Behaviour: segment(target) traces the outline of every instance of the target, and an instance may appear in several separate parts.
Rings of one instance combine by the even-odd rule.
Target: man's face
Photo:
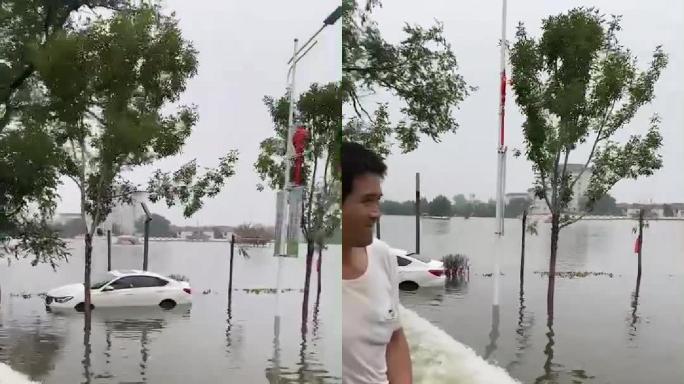
[[[352,191],[346,198],[342,206],[342,223],[343,245],[351,247],[364,247],[370,245],[373,239],[373,227],[380,216],[380,208],[379,203],[382,196],[381,183],[382,179],[379,175],[367,174],[355,178],[353,182]]]

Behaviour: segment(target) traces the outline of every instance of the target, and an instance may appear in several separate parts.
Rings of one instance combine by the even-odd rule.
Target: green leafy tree
[[[409,215],[410,213],[404,206],[401,202],[394,201],[390,200],[384,200],[380,202],[380,207],[382,214],[387,215]]]
[[[439,195],[433,199],[428,205],[428,214],[431,216],[445,216],[450,217],[452,214],[452,208],[451,201],[447,197],[442,195]]]
[[[523,126],[527,160],[532,162],[536,180],[536,196],[545,200],[551,212],[552,224],[547,310],[549,317],[553,318],[553,299],[559,231],[579,219],[560,216],[573,197],[573,186],[586,171],[591,173],[589,186],[586,195],[590,207],[611,189],[614,184],[623,179],[651,175],[663,165],[657,150],[662,146],[658,116],[652,117],[646,135],[633,135],[624,143],[617,142],[614,137],[632,120],[639,108],[654,99],[654,86],[668,61],[660,46],[655,48],[649,68],[641,72],[636,65],[636,60],[628,49],[619,44],[616,33],[620,30],[620,17],[614,16],[608,21],[594,8],[575,8],[566,13],[544,19],[542,25],[542,36],[538,39],[529,36],[523,24],[518,25],[515,43],[511,51],[512,83],[517,103],[526,118]],[[569,155],[584,143],[591,144],[591,150],[578,177],[571,176],[567,168]]]
[[[606,194],[594,203],[592,207],[590,207],[590,213],[594,215],[621,215],[622,211],[617,207],[616,199],[609,194]],[[584,201],[586,206],[586,199],[582,200]]]
[[[473,208],[472,203],[464,194],[459,194],[453,197],[453,211],[455,216],[465,217],[469,217],[473,215]]]
[[[73,180],[80,191],[82,220],[87,224],[85,240],[84,305],[88,321],[90,309],[90,276],[92,253],[92,237],[98,225],[104,222],[116,203],[131,203],[133,194],[139,187],[126,180],[122,175],[130,170],[179,153],[198,117],[193,106],[180,106],[170,115],[161,113],[184,92],[186,80],[196,73],[196,52],[190,43],[184,40],[173,15],[166,17],[157,6],[143,4],[134,9],[116,13],[111,18],[99,18],[78,29],[59,32],[47,43],[35,49],[33,66],[45,89],[41,105],[46,111],[44,121],[62,150],[63,160],[59,171]],[[238,153],[232,151],[220,159],[216,169],[206,169],[203,175],[199,176],[197,162],[191,161],[174,172],[157,171],[149,181],[146,190],[152,203],[164,199],[169,207],[180,202],[184,207],[184,215],[189,216],[201,208],[203,198],[215,196],[227,178],[233,175]]]
[[[458,126],[452,112],[473,88],[468,87],[462,77],[456,72],[458,68],[456,57],[443,32],[443,26],[440,22],[429,28],[407,24],[403,30],[407,37],[397,44],[391,44],[383,38],[376,22],[372,20],[373,10],[381,6],[380,0],[367,0],[364,4],[354,0],[343,0],[342,57],[343,65],[342,88],[342,101],[353,112],[344,125],[344,139],[362,143],[386,156],[390,151],[390,137],[395,137],[403,152],[409,152],[417,148],[422,134],[438,142],[441,135],[455,131]],[[378,103],[370,113],[362,101],[362,95],[373,93],[380,89],[387,91],[401,99],[405,103],[401,110],[402,118],[395,124],[390,121],[387,103]]]
[[[668,204],[664,204],[663,207],[663,216],[666,217],[673,217],[675,216],[674,211],[672,205]]]
[[[506,206],[505,213],[505,218],[516,218],[522,215],[525,210],[529,207],[530,203],[529,199],[521,198],[512,198]],[[494,205],[494,211],[496,208]]]
[[[124,0],[3,0],[0,9],[0,256],[8,254],[34,256],[33,263],[48,262],[53,265],[67,255],[65,244],[49,226],[50,217],[54,214],[56,190],[59,180],[59,170],[62,158],[59,152],[61,143],[53,134],[53,127],[45,122],[49,117],[43,105],[46,95],[43,81],[39,75],[37,63],[41,49],[52,43],[67,31],[75,31],[91,17],[104,10],[117,12],[131,8],[129,2]]]
[[[296,101],[295,112],[296,120],[301,121],[308,130],[310,138],[304,155],[303,180],[304,189],[302,231],[307,243],[306,267],[302,313],[303,327],[307,323],[308,311],[309,288],[314,252],[318,247],[319,273],[318,295],[320,295],[320,263],[323,247],[339,226],[341,221],[339,204],[340,196],[340,177],[338,169],[339,159],[340,132],[342,123],[340,91],[338,83],[329,83],[325,85],[314,84]],[[278,190],[283,187],[285,165],[284,161],[286,144],[289,104],[287,97],[278,98],[265,97],[264,101],[268,109],[274,124],[275,135],[262,141],[260,145],[260,153],[254,166],[262,181],[266,181],[271,189]]]
[[[149,236],[154,237],[172,237],[175,233],[171,228],[171,222],[162,215],[151,213],[151,220],[149,224]],[[141,216],[135,223],[135,230],[140,233],[144,233],[144,225],[146,216]]]
[[[223,239],[225,238],[224,233],[221,228],[217,227],[214,227],[213,230],[213,238],[216,239]]]

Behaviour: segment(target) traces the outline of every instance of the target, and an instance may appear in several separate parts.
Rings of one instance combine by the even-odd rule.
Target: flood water
[[[448,221],[422,219],[421,254],[438,259],[448,253],[460,253],[470,257],[471,273],[469,282],[451,282],[446,288],[401,292],[401,302],[447,332],[457,340],[472,347],[479,354],[507,369],[511,375],[525,383],[600,383],[631,384],[654,383],[672,384],[684,382],[684,293],[684,222],[652,222],[644,231],[642,278],[638,298],[634,300],[638,257],[633,253],[635,223],[630,221],[589,221],[577,223],[561,231],[557,271],[598,272],[613,273],[613,277],[602,275],[579,278],[556,278],[554,322],[550,327],[547,323],[546,306],[547,279],[533,272],[547,271],[550,245],[549,224],[540,223],[538,236],[527,236],[524,287],[521,293],[519,280],[521,228],[521,220],[506,220],[506,235],[502,241],[500,303],[498,317],[492,309],[493,278],[481,275],[492,272],[492,255],[495,248],[494,219],[454,218]],[[411,217],[384,216],[381,225],[381,238],[392,246],[415,250],[415,219]]]
[[[235,253],[232,304],[228,309],[229,244],[225,242],[192,243],[188,242],[151,242],[149,270],[163,274],[180,273],[189,278],[193,288],[193,307],[164,311],[159,308],[108,310],[93,310],[92,329],[89,338],[84,336],[82,315],[59,315],[45,312],[43,300],[35,294],[63,284],[83,281],[83,242],[72,241],[73,254],[68,263],[62,262],[56,273],[47,265],[32,266],[25,260],[0,265],[0,283],[2,287],[2,302],[0,314],[0,361],[42,383],[220,383],[341,383],[341,303],[339,246],[331,246],[323,253],[321,302],[316,303],[316,269],[312,274],[309,321],[306,332],[301,333],[301,309],[305,264],[305,258],[284,259],[282,288],[289,290],[280,295],[282,313],[277,330],[275,326],[275,294],[244,289],[275,288],[277,261],[272,255],[272,248],[249,248],[249,260]],[[113,245],[113,269],[142,268],[142,246]],[[97,238],[94,249],[93,272],[106,270],[106,243]],[[33,295],[29,297],[16,296],[21,293]]]

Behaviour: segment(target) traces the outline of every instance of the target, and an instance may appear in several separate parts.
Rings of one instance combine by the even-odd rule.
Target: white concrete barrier
[[[28,376],[22,373],[18,372],[14,370],[9,366],[5,364],[0,362],[0,384],[41,384],[35,381],[31,381]]]
[[[400,312],[403,326],[411,352],[413,370],[414,384],[520,384],[520,382],[512,378],[505,369],[488,363],[471,348],[458,342],[448,334],[414,312],[402,307]]]

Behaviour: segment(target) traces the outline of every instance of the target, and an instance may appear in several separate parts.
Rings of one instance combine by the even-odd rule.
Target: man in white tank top
[[[409,348],[399,320],[399,306],[397,264],[385,243],[373,238],[373,228],[380,215],[379,201],[382,196],[381,183],[386,171],[386,166],[378,155],[357,144],[344,142],[342,146],[341,160],[343,189],[342,200],[343,257],[342,281],[343,305],[343,384],[412,384],[412,373]]]

